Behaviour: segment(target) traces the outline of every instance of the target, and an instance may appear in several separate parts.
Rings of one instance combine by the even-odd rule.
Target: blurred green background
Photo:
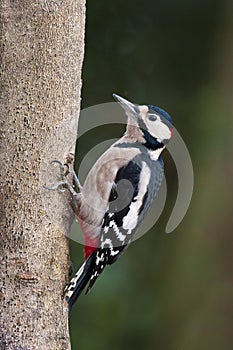
[[[113,1],[102,0],[87,2],[86,47],[83,75],[82,108],[101,103],[113,101],[111,94],[115,92],[139,104],[149,103],[165,108],[172,116],[177,129],[182,136],[190,152],[194,168],[195,184],[192,202],[183,221],[172,234],[165,234],[165,228],[176,198],[178,185],[175,166],[168,152],[164,154],[168,194],[166,206],[160,219],[149,233],[132,244],[128,251],[116,264],[106,269],[89,296],[82,295],[73,310],[71,317],[71,337],[74,350],[98,349],[125,350],[131,349],[194,350],[233,350],[233,233],[232,188],[233,168],[232,161],[233,131],[232,95],[233,81],[232,61],[233,57],[233,2],[225,0],[162,0],[158,1],[120,0]],[[122,128],[104,127],[84,136],[79,141],[77,159],[81,159],[93,143],[121,136]],[[71,240],[71,257],[76,271],[83,261],[82,246]]]

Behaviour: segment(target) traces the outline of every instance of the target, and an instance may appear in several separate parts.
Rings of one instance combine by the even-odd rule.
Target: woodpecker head
[[[123,98],[115,94],[112,95],[116,100],[121,105],[129,119],[128,124],[130,123],[140,129],[144,140],[144,144],[150,149],[153,150],[164,147],[169,141],[173,134],[174,129],[171,117],[167,112],[160,108],[152,105],[140,105],[134,104]]]

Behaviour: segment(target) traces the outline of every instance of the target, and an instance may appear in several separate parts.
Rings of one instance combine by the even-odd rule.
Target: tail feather
[[[83,264],[70,282],[65,291],[65,299],[68,304],[69,310],[70,312],[73,305],[89,281],[92,275],[92,273],[95,262],[96,253],[94,251]]]

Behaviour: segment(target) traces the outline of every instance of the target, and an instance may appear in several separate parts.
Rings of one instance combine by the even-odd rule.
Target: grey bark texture
[[[55,164],[51,166],[50,161],[57,159],[64,162],[75,147],[80,102],[81,76],[84,48],[85,0],[0,0],[0,60],[1,64],[0,117],[0,177],[1,181],[0,192],[0,279],[0,348],[18,350],[47,349],[51,350],[70,349],[67,308],[63,300],[63,292],[68,279],[69,268],[68,233],[73,217],[69,199],[57,191],[47,191],[43,187],[59,180],[59,169]]]

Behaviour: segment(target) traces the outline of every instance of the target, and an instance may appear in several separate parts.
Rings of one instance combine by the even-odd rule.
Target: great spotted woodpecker
[[[85,246],[84,251],[85,261],[67,287],[65,293],[65,297],[70,309],[87,284],[87,293],[91,290],[96,280],[107,265],[111,265],[118,259],[131,243],[139,226],[152,204],[160,188],[164,172],[163,161],[160,155],[173,135],[173,127],[172,120],[168,113],[157,107],[150,105],[136,105],[115,94],[115,98],[123,108],[128,118],[126,133],[116,142],[99,158],[90,171],[82,187],[75,176],[76,184],[79,189],[79,194],[74,194],[77,204],[77,217],[83,233]],[[69,189],[74,192],[72,188]]]

